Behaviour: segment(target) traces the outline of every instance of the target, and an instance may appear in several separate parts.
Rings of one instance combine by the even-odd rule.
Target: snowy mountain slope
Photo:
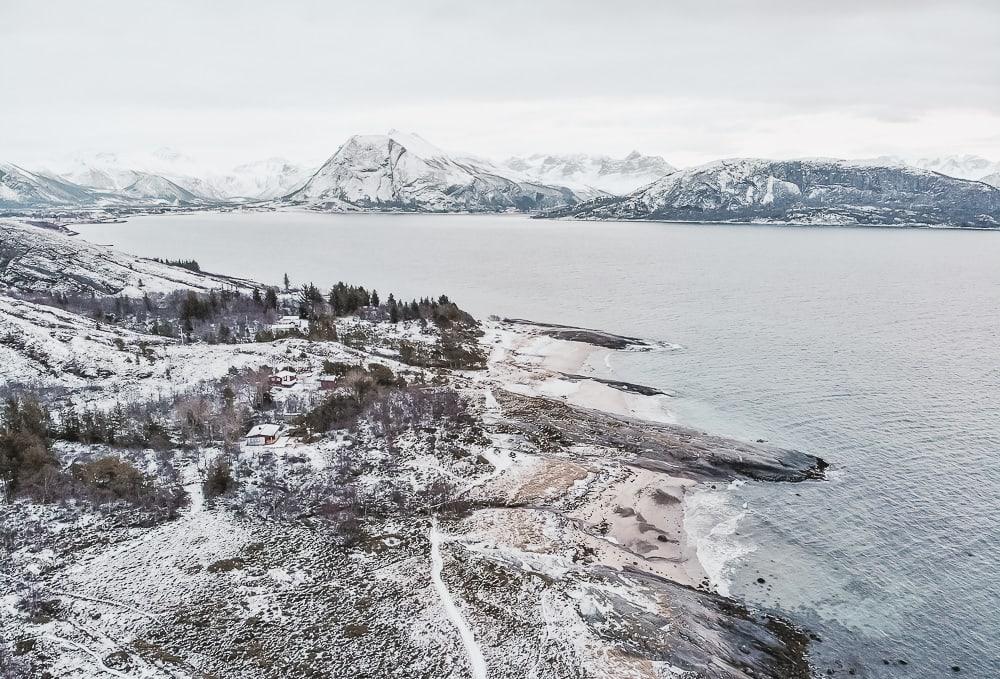
[[[310,170],[282,158],[274,157],[242,164],[230,170],[220,172],[207,167],[190,157],[170,149],[159,149],[151,154],[133,154],[126,157],[106,152],[75,156],[72,160],[55,164],[56,170],[47,170],[46,174],[86,187],[110,193],[119,193],[144,178],[147,185],[157,182],[169,182],[175,187],[166,189],[162,186],[150,196],[140,195],[141,198],[151,197],[166,201],[226,201],[232,199],[271,199],[282,196],[299,187],[308,178]],[[183,196],[181,192],[191,193],[194,198]]]
[[[163,343],[162,339],[100,325],[94,320],[56,308],[0,296],[0,382],[6,384],[30,382],[36,384],[81,387],[100,377],[134,373],[137,367],[133,365],[132,356],[139,341],[154,345]],[[126,351],[125,344],[132,346],[131,351]]]
[[[647,156],[634,151],[620,160],[607,156],[594,156],[582,154],[566,155],[553,155],[537,154],[526,157],[512,157],[504,162],[504,166],[530,177],[539,182],[569,187],[577,193],[597,195],[602,192],[617,195],[623,195],[649,184],[676,170],[660,156]]]
[[[315,168],[309,169],[282,158],[274,157],[238,165],[229,173],[216,177],[213,183],[223,196],[256,199],[272,199],[284,196],[298,189],[309,179]]]
[[[129,201],[153,201],[159,204],[183,204],[210,201],[221,201],[226,197],[208,180],[198,176],[177,171],[176,165],[166,165],[155,156],[145,159],[124,159],[114,153],[99,153],[88,156],[78,155],[64,165],[55,165],[58,169],[47,172],[52,176]]]
[[[1000,171],[988,175],[980,178],[979,181],[983,182],[992,186],[1000,188]]]
[[[487,163],[451,155],[415,135],[392,131],[386,135],[357,135],[350,138],[302,187],[283,198],[282,202],[324,210],[343,211],[378,209],[436,212],[460,211],[483,212],[544,209],[577,202],[573,192],[565,188],[520,181],[498,174]]]
[[[72,165],[60,171],[50,173],[74,184],[102,191],[114,192],[119,191],[132,184],[138,179],[138,173],[133,170],[124,168],[112,163],[109,158],[104,157],[102,163],[88,163],[79,159],[75,160]]]
[[[145,202],[162,203],[176,205],[202,203],[204,198],[161,176],[139,172],[134,182],[118,191],[119,195]]]
[[[57,178],[31,172],[10,163],[0,163],[0,208],[15,209],[30,208],[40,206],[72,206],[91,205],[99,202],[100,196],[89,189]]]
[[[249,288],[250,284],[244,281],[195,272],[126,254],[51,230],[10,221],[0,221],[0,286],[25,291],[45,291],[62,292],[77,291],[140,296],[145,292],[167,292],[179,289],[205,291],[226,285]]]
[[[922,158],[912,161],[910,164],[916,167],[933,171],[953,177],[972,180],[981,180],[988,175],[1000,173],[1000,162],[994,162],[980,156],[965,154],[967,155],[955,155],[932,158]]]
[[[928,171],[901,167],[828,160],[775,161],[760,159],[733,159],[675,172],[651,185],[618,199],[599,199],[571,208],[554,211],[546,216],[594,219],[654,219],[659,220],[842,224],[937,225],[992,228],[1000,227],[1000,191],[983,183],[961,180]]]
[[[872,159],[860,160],[856,162],[869,164],[912,167],[932,171],[952,177],[969,180],[983,181],[987,176],[1000,174],[1000,162],[991,161],[981,156],[966,154],[935,157],[925,157],[917,158],[892,155],[880,156]]]

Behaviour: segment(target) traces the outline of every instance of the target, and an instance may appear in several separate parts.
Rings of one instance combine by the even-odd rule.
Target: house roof
[[[256,437],[260,436],[267,437],[272,437],[277,435],[280,430],[280,425],[276,424],[260,424],[255,426],[247,433],[246,437]]]
[[[274,374],[274,376],[279,377],[297,377],[297,374],[291,371],[287,370],[282,370]]]

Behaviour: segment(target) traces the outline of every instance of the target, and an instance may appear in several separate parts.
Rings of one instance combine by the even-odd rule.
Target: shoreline
[[[730,582],[721,576],[729,560],[722,563],[706,563],[704,552],[699,548],[712,538],[711,532],[693,534],[690,501],[691,495],[714,491],[706,484],[679,476],[674,476],[634,467],[631,472],[599,489],[596,498],[569,515],[593,525],[607,525],[607,537],[620,545],[630,546],[645,558],[644,565],[649,572],[690,587],[708,589],[728,596]],[[484,341],[493,348],[490,367],[508,364],[516,368],[507,372],[505,388],[517,394],[553,398],[581,408],[653,423],[677,424],[677,417],[668,407],[669,396],[655,389],[616,381],[608,359],[619,351],[577,340],[554,338],[543,331],[552,328],[569,331],[578,329],[515,319],[501,322],[508,327],[492,327]],[[600,553],[599,559],[612,567],[639,566],[635,559],[630,560],[617,550],[605,547]],[[601,379],[589,374],[596,365],[605,365],[612,374]],[[658,345],[662,351],[677,346],[647,344],[650,351]],[[635,343],[637,338],[623,338]]]

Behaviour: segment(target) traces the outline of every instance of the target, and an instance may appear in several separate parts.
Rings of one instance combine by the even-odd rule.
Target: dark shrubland
[[[148,520],[172,518],[183,502],[183,491],[175,485],[161,485],[125,460],[115,456],[101,456],[86,462],[77,462],[64,470],[50,448],[53,424],[34,396],[11,396],[5,403],[0,430],[0,478],[6,498],[26,497],[37,502],[50,503],[72,499],[84,501],[100,507],[121,502],[146,513]]]

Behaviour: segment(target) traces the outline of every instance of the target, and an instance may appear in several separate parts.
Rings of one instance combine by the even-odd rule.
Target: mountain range
[[[526,157],[512,157],[503,162],[504,167],[544,183],[568,187],[580,196],[595,197],[602,194],[623,195],[659,179],[677,169],[661,157],[642,155],[636,150],[621,159],[583,154],[559,155],[534,154]]]
[[[1000,185],[1000,164],[972,155],[909,159],[889,155],[862,161],[736,159],[678,170],[661,157],[632,152],[623,158],[581,154],[557,155],[535,154],[496,162],[477,156],[447,152],[415,134],[393,130],[383,135],[354,135],[316,170],[276,157],[243,164],[224,172],[205,171],[195,160],[171,149],[159,149],[148,156],[126,158],[107,153],[79,157],[54,169],[34,170],[0,162],[0,209],[11,212],[83,210],[130,211],[164,208],[188,209],[232,204],[303,208],[322,211],[531,212],[545,216],[593,219],[669,219],[811,223],[902,223],[994,227],[998,222],[995,187]]]
[[[881,165],[821,159],[811,160],[777,161],[750,158],[719,161],[669,174],[658,181],[625,196],[597,199],[551,212],[547,216],[583,219],[785,223],[798,224],[942,225],[985,228],[1000,228],[1000,190],[984,183],[953,178],[935,172],[898,165]]]

